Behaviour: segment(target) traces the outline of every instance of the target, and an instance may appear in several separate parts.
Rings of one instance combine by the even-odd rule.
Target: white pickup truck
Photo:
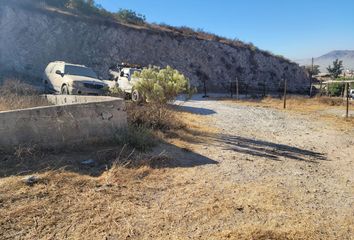
[[[135,72],[141,72],[141,67],[130,65],[125,64],[121,64],[110,68],[109,73],[111,75],[111,79],[117,82],[117,86],[133,100],[131,101],[138,102],[142,100],[141,96],[138,91],[134,89],[134,85],[140,80],[138,79],[133,76]]]
[[[354,100],[354,89],[351,89],[349,94],[352,99]]]

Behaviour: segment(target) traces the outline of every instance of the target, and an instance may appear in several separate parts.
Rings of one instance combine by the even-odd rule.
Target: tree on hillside
[[[342,72],[343,70],[343,61],[337,59],[333,62],[333,66],[328,66],[327,71],[331,74],[333,78],[337,79]]]
[[[95,7],[96,5],[95,0],[87,0],[87,4],[91,7]]]
[[[103,5],[97,4],[95,0],[39,0],[51,6],[57,7],[65,9],[70,9],[88,15],[95,15],[112,18],[116,20],[121,22],[140,25],[145,23],[146,19],[145,15],[137,13],[134,11],[127,9],[121,9],[117,12],[113,13],[108,11],[101,6]]]
[[[143,24],[146,22],[146,18],[145,15],[136,13],[137,12],[127,9],[120,9],[118,12],[114,13],[113,14],[114,18],[119,21],[122,22],[136,24]]]

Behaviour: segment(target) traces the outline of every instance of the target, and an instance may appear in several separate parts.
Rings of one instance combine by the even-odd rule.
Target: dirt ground
[[[0,177],[0,239],[237,239],[354,239],[354,129],[352,125],[336,124],[314,113],[287,111],[261,106],[254,106],[232,102],[209,100],[199,98],[183,104],[181,111],[193,113],[192,122],[193,128],[184,136],[173,136],[154,150],[155,161],[171,161],[165,165],[132,169],[119,166],[104,168],[106,162],[102,160],[94,171],[88,167],[82,167],[79,162],[90,157],[98,158],[97,150],[93,156],[91,151],[65,157],[59,154],[46,156],[52,160],[49,167],[42,161],[28,162],[25,170],[13,164],[11,168],[5,169],[10,160],[2,159]],[[24,185],[22,177],[34,170],[40,181],[32,186]]]

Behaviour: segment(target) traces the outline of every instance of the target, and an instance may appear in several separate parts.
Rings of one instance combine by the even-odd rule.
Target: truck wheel
[[[131,94],[126,92],[125,91],[124,99],[126,100],[130,100],[131,98]]]
[[[61,89],[61,94],[64,95],[69,95],[69,91],[67,86],[65,85],[63,85]]]
[[[131,98],[133,102],[137,102],[137,103],[141,101],[141,97],[138,91],[137,90],[133,90],[133,92],[131,94]]]

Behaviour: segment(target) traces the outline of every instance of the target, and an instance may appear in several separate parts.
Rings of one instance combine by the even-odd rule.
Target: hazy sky
[[[195,28],[201,28],[207,31],[231,38],[237,38],[246,42],[252,42],[261,49],[269,50],[276,54],[280,54],[292,59],[299,59],[319,56],[333,50],[354,50],[354,0],[218,0],[176,0],[172,1],[164,0],[95,0],[109,11],[115,11],[121,8],[127,8],[146,15],[148,22],[165,23],[175,26],[185,25]]]

